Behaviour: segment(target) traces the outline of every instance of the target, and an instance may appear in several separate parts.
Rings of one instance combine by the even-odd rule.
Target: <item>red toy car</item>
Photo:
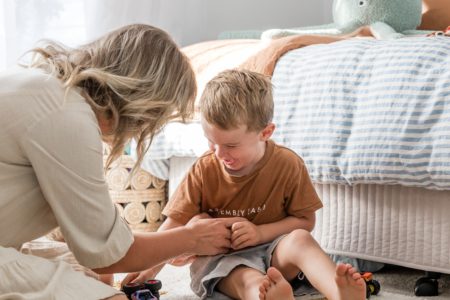
[[[361,274],[363,276],[362,277],[366,283],[366,298],[369,299],[371,295],[377,295],[379,292],[381,288],[380,283],[376,280],[373,279],[373,274],[369,272],[365,272]]]

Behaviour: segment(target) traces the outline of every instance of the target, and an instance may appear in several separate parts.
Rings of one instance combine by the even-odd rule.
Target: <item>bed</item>
[[[221,40],[201,43],[184,48],[196,69],[200,91],[208,79],[221,70],[234,67],[244,67],[271,74],[274,85],[275,112],[274,119],[276,126],[274,140],[291,148],[303,157],[324,207],[319,211],[314,236],[328,253],[450,274],[450,37],[434,36],[416,36],[383,42],[370,37],[306,37],[287,37],[273,43],[254,40]],[[165,127],[156,137],[141,166],[157,176],[169,180],[169,194],[172,194],[177,185],[196,158],[208,148],[198,121],[194,120],[186,124],[174,122]]]

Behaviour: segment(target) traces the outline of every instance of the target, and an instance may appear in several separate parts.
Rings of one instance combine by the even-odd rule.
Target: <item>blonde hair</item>
[[[168,34],[162,30],[149,25],[136,24],[120,28],[88,44],[72,49],[52,41],[47,41],[44,46],[30,50],[34,55],[29,67],[40,68],[61,80],[67,89],[78,87],[82,89],[82,94],[95,112],[112,121],[112,141],[110,153],[105,167],[107,167],[124,152],[124,147],[132,137],[137,141],[137,161],[131,174],[134,174],[154,136],[169,120],[177,118],[185,119],[193,114],[196,91],[195,75],[188,60]],[[149,142],[146,147],[147,138]]]
[[[273,106],[272,85],[269,77],[265,75],[251,71],[234,69],[221,72],[211,80],[207,84],[200,99],[200,108],[202,117],[209,123],[225,130],[236,128],[240,125],[246,125],[248,131],[259,131],[263,129],[272,121],[273,115]]]

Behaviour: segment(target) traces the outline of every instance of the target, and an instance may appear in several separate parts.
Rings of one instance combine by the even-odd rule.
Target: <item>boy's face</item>
[[[203,119],[202,120],[202,125],[205,136],[208,140],[209,146],[216,156],[223,164],[226,169],[231,175],[238,176],[243,176],[250,173],[259,160],[264,156],[265,148],[265,143],[272,135],[274,128],[274,124],[269,124],[267,127],[260,131],[248,131],[246,125],[240,125],[237,129],[224,130],[210,124]]]

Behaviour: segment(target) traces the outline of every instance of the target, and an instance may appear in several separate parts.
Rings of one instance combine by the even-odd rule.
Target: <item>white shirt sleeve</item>
[[[109,195],[108,188],[104,175],[101,136],[95,116],[89,106],[85,103],[66,103],[62,110],[55,112],[38,122],[30,128],[21,141],[21,145],[33,168],[44,198],[49,204],[63,233],[69,247],[75,256],[82,265],[92,268],[106,267],[118,261],[125,255],[133,241],[133,236],[128,226],[116,210]]]

